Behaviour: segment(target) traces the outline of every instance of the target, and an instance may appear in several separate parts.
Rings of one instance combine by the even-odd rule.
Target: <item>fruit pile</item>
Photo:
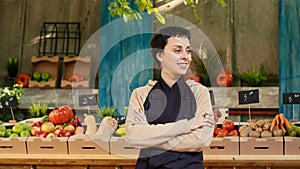
[[[84,134],[84,128],[80,125],[82,125],[82,123],[76,115],[74,117],[73,111],[71,107],[67,105],[63,105],[55,109],[50,112],[48,117],[49,121],[39,121],[32,124],[32,127],[31,132],[32,136],[43,137],[51,138],[58,137],[68,137],[75,134]]]
[[[24,124],[25,123],[16,123],[12,128],[8,128],[4,126],[0,126],[0,136],[5,138],[22,137],[26,137],[31,136],[31,133],[30,133],[32,126]]]
[[[48,72],[40,72],[37,71],[33,72],[32,76],[32,80],[34,81],[43,82],[47,82],[53,80],[55,80],[55,78],[51,76],[52,75]]]
[[[214,133],[214,137],[220,137],[233,136],[237,136],[239,135],[236,129],[235,128],[234,122],[233,121],[229,119],[225,119],[222,124],[222,127],[219,127],[215,128]]]

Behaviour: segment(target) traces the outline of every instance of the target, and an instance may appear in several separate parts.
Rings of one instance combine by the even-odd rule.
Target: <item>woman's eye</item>
[[[185,51],[188,53],[189,54],[193,53],[192,52],[192,50],[189,49]]]
[[[182,51],[179,49],[175,49],[175,51],[174,49],[175,53],[180,53]]]

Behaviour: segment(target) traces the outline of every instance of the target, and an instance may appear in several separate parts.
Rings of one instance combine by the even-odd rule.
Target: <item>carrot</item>
[[[274,131],[273,130],[276,125],[276,120],[277,114],[274,119],[273,119],[270,127],[270,131]]]
[[[279,116],[280,122],[283,126],[284,123],[284,120],[285,118],[283,113],[280,113]]]
[[[286,131],[282,123],[280,123],[279,126],[282,131],[283,131],[283,136],[286,132]]]
[[[287,129],[290,129],[291,127],[290,123],[289,122],[285,117],[284,119],[284,123]]]
[[[276,121],[276,125],[279,125],[280,123],[280,118],[278,114],[275,116]]]

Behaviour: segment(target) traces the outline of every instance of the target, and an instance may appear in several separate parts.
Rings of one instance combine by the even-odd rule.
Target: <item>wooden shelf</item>
[[[2,165],[3,166],[14,168],[14,167],[19,166],[23,168],[27,168],[26,166],[33,168],[50,168],[55,166],[55,168],[70,168],[74,169],[85,168],[97,168],[114,169],[117,167],[121,168],[134,169],[136,161],[136,157],[121,157],[110,155],[52,155],[38,154],[34,155],[8,154],[2,154],[0,158],[0,169]],[[264,168],[281,169],[285,168],[294,169],[299,168],[300,164],[300,156],[298,155],[256,155],[231,156],[227,155],[205,155],[204,158],[204,164],[207,168],[211,169],[224,168],[232,168],[236,167],[243,168]]]

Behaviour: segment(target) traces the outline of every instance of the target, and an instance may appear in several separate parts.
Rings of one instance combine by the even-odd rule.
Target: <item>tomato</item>
[[[225,119],[222,124],[222,129],[227,130],[229,132],[233,130],[234,130],[234,122],[232,120],[226,119]]]
[[[228,87],[232,84],[233,80],[233,75],[229,72],[221,72],[217,75],[216,82],[219,87]]]
[[[68,122],[72,119],[73,115],[73,112],[70,106],[64,105],[65,106],[60,106],[59,108],[52,110],[49,114],[49,118],[50,122],[52,122],[54,124],[62,124]]]
[[[200,83],[200,79],[198,75],[194,74],[188,74],[185,76],[185,80],[186,80],[190,79],[195,81],[196,82]]]
[[[222,130],[222,128],[216,128],[214,131],[214,136],[217,136],[220,130]]]
[[[237,131],[238,130],[233,130],[229,132],[229,136],[238,136],[239,135]]]
[[[220,131],[219,129],[217,136],[215,137],[224,137],[228,136],[229,132],[227,130],[221,129]]]
[[[68,81],[73,82],[79,82],[84,80],[83,76],[82,76],[78,74],[73,74],[68,77]]]

